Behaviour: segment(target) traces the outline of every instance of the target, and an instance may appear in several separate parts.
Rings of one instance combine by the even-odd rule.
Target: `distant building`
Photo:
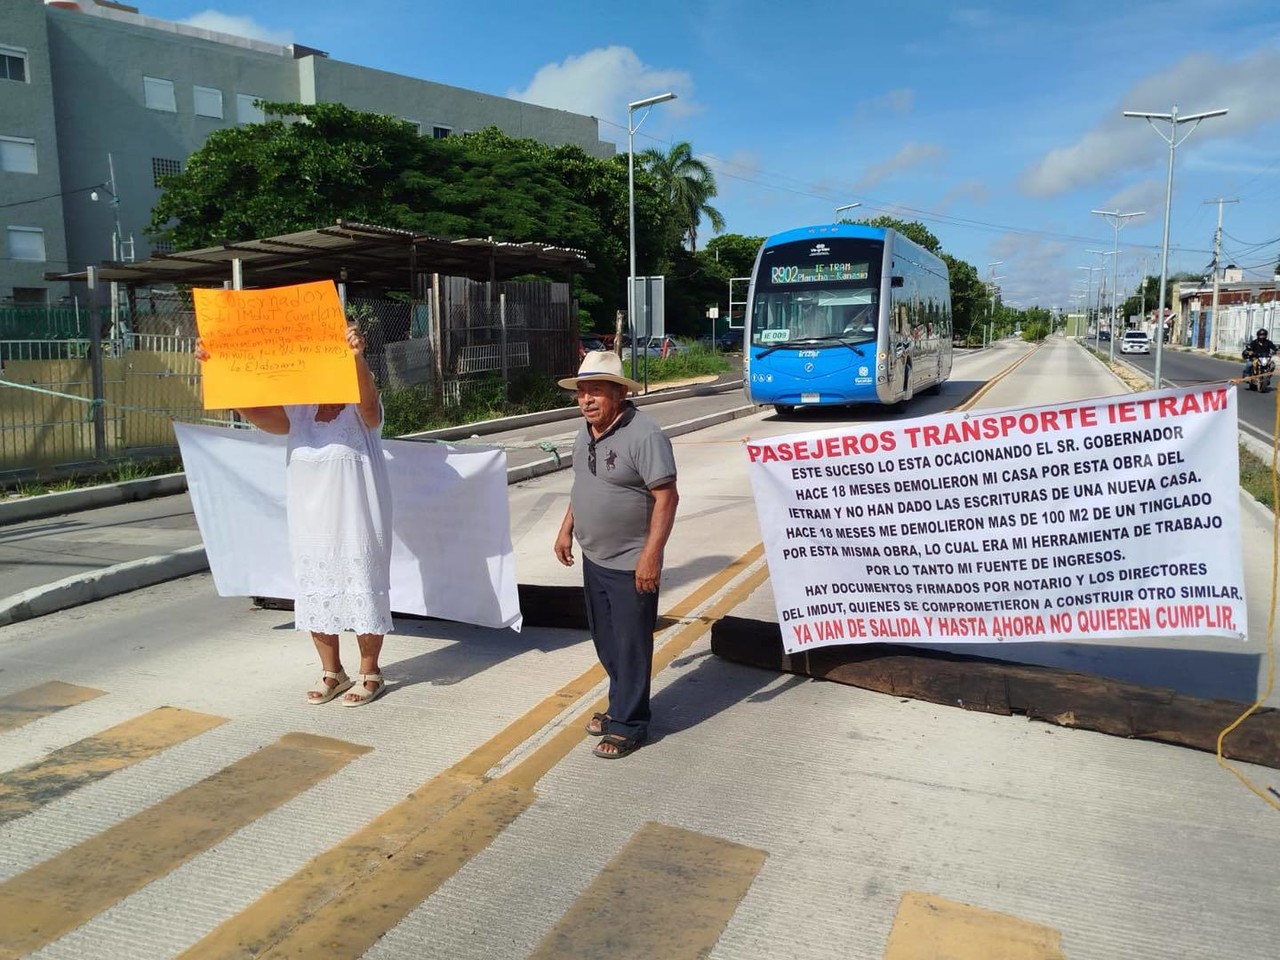
[[[1172,284],[1171,302],[1174,306],[1174,338],[1177,342],[1206,349],[1212,345],[1212,324],[1213,284],[1211,276],[1207,281],[1180,281]],[[1226,266],[1218,283],[1218,304],[1220,312],[1235,306],[1268,303],[1280,300],[1280,275],[1272,280],[1245,280],[1241,269],[1234,266]]]
[[[579,146],[594,157],[612,156],[615,146],[600,140],[595,118],[332,60],[323,52],[298,45],[280,46],[142,16],[135,7],[98,0],[59,2],[0,0],[0,306],[44,304],[68,292],[67,285],[45,282],[45,272],[66,272],[109,259],[143,259],[154,250],[143,233],[159,195],[158,178],[178,171],[214,130],[263,120],[254,100],[311,103],[336,102],[361,110],[400,117],[416,125],[423,136],[438,138],[494,125],[512,136]],[[117,203],[104,184],[113,179]]]

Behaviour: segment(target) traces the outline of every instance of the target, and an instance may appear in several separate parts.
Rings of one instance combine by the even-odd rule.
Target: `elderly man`
[[[569,505],[553,548],[559,562],[572,566],[574,537],[582,548],[584,589],[589,628],[598,656],[610,680],[607,713],[593,715],[586,732],[601,739],[593,751],[598,758],[619,758],[635,750],[647,737],[650,714],[650,682],[663,553],[673,526],[678,500],[674,455],[670,442],[654,419],[639,411],[626,397],[641,386],[623,375],[620,358],[610,350],[586,353],[577,376],[558,381],[561,387],[575,391],[584,422],[573,449],[574,481]]]

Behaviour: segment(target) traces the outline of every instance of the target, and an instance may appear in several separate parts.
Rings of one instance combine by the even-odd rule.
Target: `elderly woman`
[[[320,705],[341,696],[342,706],[362,706],[377,698],[386,688],[378,663],[385,635],[392,627],[389,594],[391,538],[391,502],[388,473],[381,445],[382,408],[373,377],[363,357],[365,342],[356,327],[349,327],[346,340],[356,362],[359,390],[358,403],[255,407],[238,410],[245,419],[266,432],[287,436],[286,508],[295,586],[295,628],[310,632],[321,662],[322,674],[306,695],[306,703]],[[351,679],[342,667],[338,635],[345,630],[356,632],[360,655],[359,673]],[[211,356],[199,341],[194,355],[202,362]]]

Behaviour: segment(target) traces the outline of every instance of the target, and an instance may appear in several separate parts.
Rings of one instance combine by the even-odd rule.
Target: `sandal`
[[[591,718],[585,726],[585,730],[590,736],[597,737],[601,737],[607,733],[607,724],[610,718],[607,714],[597,713],[593,713]]]
[[[343,707],[354,707],[367,704],[382,694],[386,688],[384,677],[380,674],[359,674],[353,682],[354,686],[341,701]],[[375,682],[376,686],[371,690],[364,686],[366,681]]]
[[[593,750],[595,756],[606,759],[615,759],[625,756],[639,748],[643,741],[638,737],[628,737],[615,734],[603,734],[599,743]],[[617,749],[613,751],[605,751],[601,748],[606,744],[610,745]]]
[[[306,702],[310,704],[325,704],[349,689],[355,683],[341,670],[337,672],[323,671],[319,680],[307,693]],[[336,681],[333,686],[326,684],[326,678]],[[312,694],[319,694],[313,697]]]

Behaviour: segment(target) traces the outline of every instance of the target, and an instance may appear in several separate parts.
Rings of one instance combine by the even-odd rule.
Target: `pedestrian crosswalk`
[[[589,701],[605,677],[594,664],[401,800],[390,803],[355,832],[259,885],[235,904],[215,909],[200,903],[201,923],[183,926],[181,914],[198,904],[166,901],[173,923],[160,914],[163,935],[151,930],[139,957],[228,958],[447,956],[428,945],[388,955],[379,942],[483,855],[491,865],[497,840],[538,802],[541,781],[583,743],[585,719],[605,704]],[[246,752],[209,767],[180,786],[42,858],[33,856],[0,883],[0,958],[121,956],[119,945],[96,954],[86,931],[109,925],[105,919],[242,833],[335,778],[352,762],[375,751],[357,742],[308,732],[276,730]],[[768,862],[768,850],[686,827],[651,821],[638,824],[613,858],[581,875],[578,890],[515,955],[550,958],[607,954],[617,960],[691,960],[711,954]],[[245,722],[185,708],[153,708],[53,750],[38,760],[0,773],[0,826],[51,815],[50,803],[71,801],[145,761],[164,763],[167,752],[198,748],[202,738]],[[655,674],[667,668],[768,577],[758,547],[664,613],[671,628],[655,655]],[[0,697],[0,734],[21,735],[26,724],[79,710],[108,692],[55,681]],[[1049,960],[1053,953],[1008,954],[1012,960]],[[989,916],[959,913],[961,924],[990,923]],[[299,707],[298,725],[317,718],[317,712]],[[902,949],[916,945],[908,929]],[[885,954],[900,960],[917,954]]]

